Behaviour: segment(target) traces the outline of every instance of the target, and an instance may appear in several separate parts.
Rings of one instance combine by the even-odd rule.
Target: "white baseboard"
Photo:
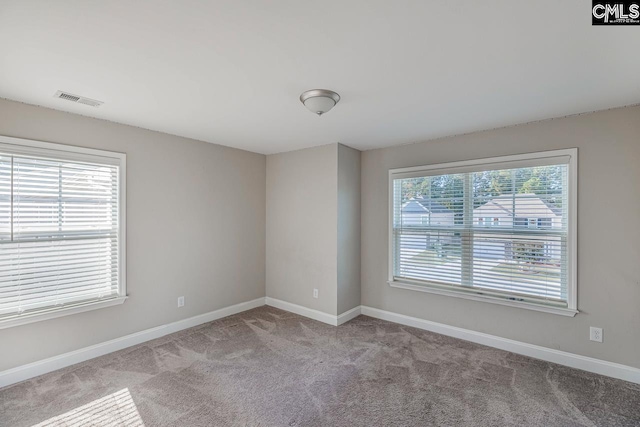
[[[332,315],[318,310],[312,309],[292,303],[269,297],[265,297],[266,305],[271,306],[322,322],[334,326],[340,325],[360,315],[360,305],[339,315]]]
[[[361,306],[358,306],[341,314],[337,316],[337,325],[341,325],[358,316],[361,314]]]
[[[361,314],[372,317],[397,323],[465,340],[519,354],[602,375],[640,384],[640,369],[620,364],[530,344],[470,330],[451,326],[365,306],[361,306]]]
[[[176,332],[251,309],[265,305],[265,297],[241,303],[189,318],[142,331],[84,348],[0,372],[0,388],[19,382],[78,363],[135,345]]]
[[[292,303],[269,297],[265,297],[265,301],[266,305],[281,309],[287,311],[306,317],[331,325],[337,326],[338,316],[329,314],[318,310],[312,309]]]

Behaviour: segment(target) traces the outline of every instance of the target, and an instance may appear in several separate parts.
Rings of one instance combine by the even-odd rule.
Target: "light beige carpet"
[[[0,390],[0,426],[68,426],[107,425],[142,426],[556,426],[640,426],[640,386],[544,362],[412,328],[361,316],[337,328],[270,307],[261,307],[70,367]]]

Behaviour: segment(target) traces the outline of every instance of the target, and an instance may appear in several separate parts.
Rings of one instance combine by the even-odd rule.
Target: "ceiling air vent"
[[[103,104],[103,102],[96,100],[76,95],[61,91],[57,91],[53,97],[66,100],[76,103],[78,103],[94,107],[97,107]]]

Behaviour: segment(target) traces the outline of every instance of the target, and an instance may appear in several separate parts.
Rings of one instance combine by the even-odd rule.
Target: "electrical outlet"
[[[602,343],[603,341],[603,332],[602,328],[592,327],[590,327],[590,340],[593,341]]]
[[[185,300],[184,296],[180,296],[179,298],[178,296],[178,307],[183,307],[185,304]]]
[[[314,288],[313,291],[313,296],[314,298],[318,298],[319,294],[319,292],[317,288]]]

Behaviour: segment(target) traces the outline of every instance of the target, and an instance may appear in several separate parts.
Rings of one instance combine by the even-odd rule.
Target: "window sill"
[[[580,312],[574,309],[559,307],[547,306],[533,303],[518,301],[512,301],[497,297],[463,292],[452,290],[433,287],[426,285],[419,285],[411,283],[398,281],[389,281],[387,282],[391,287],[448,296],[489,303],[532,310],[542,312],[569,317],[573,317]]]
[[[5,318],[0,320],[0,329],[3,329],[12,327],[51,319],[92,310],[108,307],[123,304],[128,297],[124,296],[102,300],[85,302],[57,308],[53,308],[21,314]]]

